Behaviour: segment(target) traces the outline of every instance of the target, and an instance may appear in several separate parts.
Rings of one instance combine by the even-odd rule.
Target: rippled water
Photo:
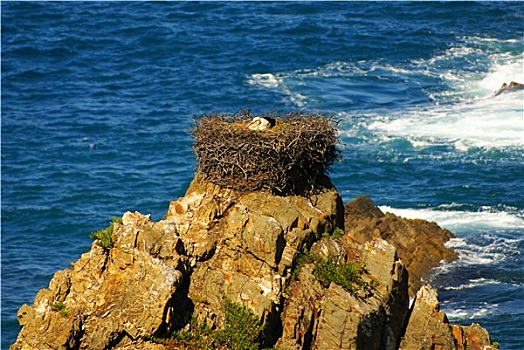
[[[156,221],[162,218],[170,201],[183,195],[195,171],[189,131],[194,116],[212,112],[233,113],[247,107],[254,113],[297,111],[318,111],[339,118],[344,161],[335,165],[332,179],[346,202],[364,193],[385,211],[435,221],[457,234],[450,245],[461,253],[459,260],[435,270],[433,283],[438,289],[442,307],[452,322],[463,324],[480,323],[504,349],[524,349],[522,330],[524,325],[523,252],[524,215],[523,92],[488,98],[503,82],[524,81],[524,5],[520,2],[385,3],[319,2],[308,3],[78,2],[2,2],[2,349],[13,343],[19,330],[15,312],[24,303],[31,303],[39,289],[46,288],[54,272],[66,268],[91,246],[90,233],[106,226],[113,216],[120,216],[128,210],[150,213]]]

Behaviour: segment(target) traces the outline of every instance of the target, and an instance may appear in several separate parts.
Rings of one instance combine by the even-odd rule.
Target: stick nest
[[[254,116],[245,112],[235,116],[205,115],[195,119],[195,124],[191,131],[195,139],[193,147],[198,167],[197,173],[207,180],[217,185],[243,192],[257,191],[262,190],[281,195],[295,194],[304,195],[331,185],[327,175],[335,161],[341,159],[341,153],[338,148],[337,123],[320,115],[293,113],[282,116],[268,116],[277,122],[273,127],[265,131],[253,131],[248,129],[248,125]]]

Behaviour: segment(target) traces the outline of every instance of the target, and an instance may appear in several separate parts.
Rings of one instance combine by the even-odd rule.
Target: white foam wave
[[[435,222],[441,226],[450,230],[459,237],[448,241],[445,246],[459,252],[459,259],[450,264],[444,264],[435,270],[439,274],[444,274],[456,268],[456,266],[465,265],[471,266],[499,264],[512,256],[517,256],[521,254],[519,250],[524,237],[515,237],[515,232],[521,232],[524,225],[524,218],[517,212],[513,211],[509,212],[487,206],[483,207],[481,211],[475,212],[456,210],[450,210],[450,208],[459,208],[460,204],[452,203],[433,209],[401,209],[384,206],[378,207],[384,212],[389,212],[399,216],[411,219],[417,218]],[[479,284],[487,281],[474,280],[470,282]],[[460,288],[466,288],[466,284]],[[504,208],[509,210],[512,208]]]
[[[401,115],[391,115],[387,118],[379,116],[369,124],[368,129],[375,133],[404,138],[410,141],[416,142],[422,140],[436,144],[447,144],[453,146],[460,151],[466,151],[473,147],[487,149],[494,148],[519,147],[524,144],[524,129],[523,109],[524,92],[516,92],[512,94],[501,95],[496,98],[479,100],[463,103],[434,107],[426,110],[414,109],[403,111]]]
[[[501,84],[504,82],[508,83],[512,81],[524,82],[524,74],[523,72],[524,60],[523,56],[517,59],[509,57],[501,62],[494,62],[490,70],[482,80],[478,81],[478,86],[488,92],[492,92],[500,88]]]
[[[294,88],[289,86],[290,84],[287,80],[289,78],[289,74],[280,73],[276,74],[268,73],[257,73],[249,76],[247,80],[247,84],[253,86],[260,88],[264,88],[281,92],[285,96],[294,104],[299,107],[304,107],[307,102],[307,97],[299,92],[295,91]],[[292,81],[291,85],[293,85]]]
[[[452,239],[448,241],[445,245],[449,248],[457,250],[456,249],[467,247],[467,243],[465,239],[459,238],[452,238]]]
[[[483,247],[476,245],[469,244],[467,249],[461,249],[463,250],[456,249],[459,253],[459,260],[455,264],[470,265],[468,266],[477,265],[488,265],[499,264],[506,259],[507,255],[501,252],[497,253],[493,252],[489,252],[490,247]]]
[[[456,98],[463,101],[488,97],[504,83],[514,80],[520,82],[524,80],[523,70],[524,56],[522,52],[523,39],[513,39],[505,40],[473,36],[458,38],[456,45],[426,61],[414,61],[415,65],[425,66],[428,75],[439,76],[451,89],[437,94],[437,96]],[[468,69],[456,69],[457,64],[469,67]]]
[[[501,284],[501,283],[502,282],[491,279],[481,278],[477,278],[479,279],[473,279],[469,280],[469,283],[458,285],[460,286],[446,286],[442,288],[445,290],[459,290],[470,289],[488,285],[492,285]]]
[[[475,37],[460,38],[458,46],[452,47],[428,60],[413,60],[408,71],[412,74],[434,78],[437,77],[450,88],[434,92],[428,91],[430,97],[435,101],[435,105],[424,109],[417,107],[408,110],[389,112],[387,116],[377,115],[369,125],[369,130],[377,134],[403,138],[414,144],[432,143],[434,145],[448,145],[454,147],[457,151],[466,152],[473,148],[485,149],[520,148],[524,143],[524,91],[506,94],[491,98],[492,93],[504,83],[512,81],[524,82],[524,55],[521,50],[524,41],[515,39],[505,40]],[[456,67],[465,64],[477,69],[461,70]],[[392,72],[408,74],[406,70],[391,68]]]
[[[249,85],[257,86],[272,89],[278,88],[282,81],[282,79],[270,73],[267,73],[263,74],[252,74],[247,81]]]
[[[524,219],[517,213],[505,211],[500,211],[499,209],[486,206],[480,211],[475,212],[456,210],[444,210],[427,208],[421,209],[406,209],[394,208],[387,206],[378,206],[384,212],[390,212],[396,215],[410,219],[417,218],[435,222],[441,226],[446,228],[456,233],[476,231],[516,230],[524,228]],[[453,204],[442,205],[440,209],[446,209],[453,206]]]
[[[487,265],[498,265],[509,258],[519,256],[522,252],[518,249],[524,239],[520,238],[515,239],[496,237],[490,235],[482,234],[472,239],[454,238],[447,242],[445,246],[454,250],[459,253],[459,259],[450,264],[444,264],[436,269],[436,274],[445,274],[459,266],[464,265],[472,266]],[[464,285],[460,288],[473,287],[483,284],[491,284],[490,280],[481,280],[471,280],[469,284]]]
[[[466,320],[469,322],[472,320],[485,317],[485,316],[497,313],[500,304],[483,302],[476,305],[468,305],[463,306],[456,304],[450,304],[443,302],[441,305],[442,311],[444,311],[448,317],[451,322],[457,322],[462,320]]]
[[[347,106],[364,101],[372,106],[395,102],[400,106],[409,101],[405,94],[406,90],[421,89],[435,102],[432,106],[427,104],[388,110],[386,114],[378,109],[370,113],[371,118],[367,118],[367,130],[377,137],[401,138],[408,141],[417,149],[435,145],[449,146],[460,152],[467,152],[472,149],[487,150],[520,148],[524,143],[524,92],[516,92],[489,98],[504,82],[517,81],[524,82],[524,55],[521,48],[524,43],[521,39],[501,40],[474,36],[458,38],[456,45],[428,59],[416,59],[393,65],[380,60],[338,61],[314,68],[274,73],[259,73],[250,75],[247,80],[248,85],[279,92],[290,102],[300,108],[313,106],[318,109],[324,102],[328,108]]]

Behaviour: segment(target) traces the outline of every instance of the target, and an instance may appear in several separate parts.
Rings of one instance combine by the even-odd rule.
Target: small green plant
[[[253,313],[253,312],[241,304],[231,302],[230,300],[226,300],[224,307],[226,325],[224,329],[217,332],[214,337],[218,344],[231,346],[232,349],[245,350],[255,350],[259,348],[258,339],[263,330],[263,326],[257,317]]]
[[[364,270],[363,266],[349,262],[345,264],[336,263],[331,257],[326,260],[319,258],[316,259],[313,271],[314,276],[319,280],[323,287],[327,288],[331,282],[333,282],[341,286],[349,292],[353,292],[368,285],[366,282],[362,280],[361,275]]]
[[[193,316],[191,320],[189,330],[182,330],[174,331],[170,339],[162,339],[155,337],[149,337],[148,339],[157,343],[162,343],[169,349],[177,349],[182,347],[186,349],[224,349],[247,350],[256,350],[260,348],[259,340],[264,327],[252,311],[241,304],[226,300],[224,305],[225,321],[225,325],[224,329],[218,330],[213,330],[205,323],[200,325]]]
[[[333,237],[339,239],[337,238],[341,238],[344,234],[344,230],[340,228],[336,227],[332,234]]]
[[[300,255],[293,261],[291,269],[291,276],[296,279],[298,279],[298,277],[302,268],[306,263],[315,261],[316,257],[312,254],[306,251]]]
[[[500,349],[499,343],[497,342],[493,342],[492,344],[496,349]]]
[[[198,324],[196,318],[192,317],[190,324],[190,330],[179,330],[172,333],[171,340],[166,343],[177,346],[183,346],[187,349],[214,349],[213,343],[214,343],[213,331],[211,329],[206,323],[202,324]]]
[[[344,234],[344,230],[337,227],[331,233],[327,232],[323,234],[323,237],[331,237],[337,239],[341,238]]]
[[[358,265],[352,262],[348,262],[344,264],[335,262],[330,256],[327,261],[316,255],[307,252],[300,255],[292,264],[291,275],[293,278],[297,279],[303,266],[307,263],[314,263],[313,274],[319,281],[324,288],[328,288],[331,281],[341,286],[349,292],[354,292],[369,285],[373,286],[376,284],[374,281],[369,284],[364,281],[361,276],[365,269],[363,265]]]
[[[111,248],[113,243],[112,240],[112,235],[115,222],[116,223],[122,224],[122,220],[121,218],[113,217],[113,218],[109,226],[103,229],[90,234],[91,238],[99,240],[98,245],[102,247],[103,248],[107,249]]]
[[[52,304],[52,310],[60,313],[63,317],[67,317],[68,315],[65,304],[62,302],[57,302]]]

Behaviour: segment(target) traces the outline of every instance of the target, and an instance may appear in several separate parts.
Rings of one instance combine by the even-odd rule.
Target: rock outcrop
[[[418,219],[405,219],[390,213],[384,213],[367,197],[361,196],[345,205],[345,232],[358,242],[365,242],[377,238],[382,238],[397,248],[398,255],[409,272],[409,293],[412,298],[419,288],[426,283],[427,275],[431,269],[440,265],[443,261],[449,263],[457,258],[457,253],[443,245],[454,236],[450,231],[440,228],[436,223]]]
[[[500,95],[503,94],[517,91],[524,90],[524,84],[519,83],[512,81],[511,81],[509,85],[507,83],[503,83],[501,87],[493,93],[491,97],[495,97]]]
[[[182,242],[167,222],[155,223],[151,222],[148,216],[129,212],[123,215],[123,224],[114,224],[113,237],[114,246],[110,249],[101,248],[95,241],[90,251],[82,255],[78,261],[72,264],[72,268],[57,272],[52,279],[48,289],[41,290],[37,295],[32,307],[25,305],[18,311],[18,318],[22,328],[16,343],[11,349],[103,349],[130,343],[135,340],[152,334],[162,327],[166,321],[165,316],[165,306],[180,285],[185,271],[185,257],[181,257],[177,251],[183,249]]]
[[[426,285],[418,291],[416,297],[411,313],[405,334],[400,345],[399,350],[431,350],[435,349],[444,350],[494,350],[499,348],[492,345],[488,332],[477,324],[473,324],[470,326],[464,326],[450,325],[445,313],[439,311],[439,305],[437,292],[430,286]]]
[[[360,206],[346,205],[346,234],[339,229],[344,227],[344,207],[337,191],[333,188],[308,196],[277,196],[262,192],[241,194],[203,181],[196,177],[185,196],[171,203],[165,218],[157,223],[141,213],[125,213],[120,223],[114,222],[111,236],[112,246],[101,247],[98,240],[70,269],[57,272],[46,289],[39,292],[32,306],[23,305],[17,314],[22,328],[12,349],[173,349],[158,339],[169,337],[175,331],[191,328],[192,323],[205,324],[208,329],[224,329],[227,318],[224,301],[243,305],[266,326],[260,336],[260,346],[284,349],[413,349],[428,343],[424,338],[445,339],[446,344],[472,344],[472,338],[479,339],[478,344],[490,345],[489,334],[475,324],[469,327],[450,326],[443,314],[438,312],[438,302],[428,286],[419,293],[412,309],[408,310],[408,271],[416,257],[408,261],[407,270],[394,244],[388,240],[395,230],[412,231],[425,227],[423,223],[413,225],[379,212],[369,201]],[[354,282],[330,280],[319,275],[319,266],[343,267],[355,275]],[[420,320],[431,322],[432,329],[424,328]],[[360,209],[368,221],[355,215]],[[409,250],[412,246],[405,244],[400,249]],[[441,343],[432,340],[436,350]]]
[[[376,282],[376,289],[362,289],[355,293],[349,292],[339,285],[331,282],[327,288],[322,287],[314,276],[312,265],[306,265],[300,273],[298,280],[292,282],[289,288],[289,295],[284,307],[282,318],[283,322],[283,333],[275,346],[280,349],[396,349],[408,309],[408,299],[406,287],[407,275],[401,263],[397,260],[394,247],[381,239],[370,243],[362,251],[362,261],[367,268],[369,278]],[[324,239],[314,244],[311,251],[325,257],[329,256],[344,261],[356,250],[361,250],[347,236],[340,239]]]

